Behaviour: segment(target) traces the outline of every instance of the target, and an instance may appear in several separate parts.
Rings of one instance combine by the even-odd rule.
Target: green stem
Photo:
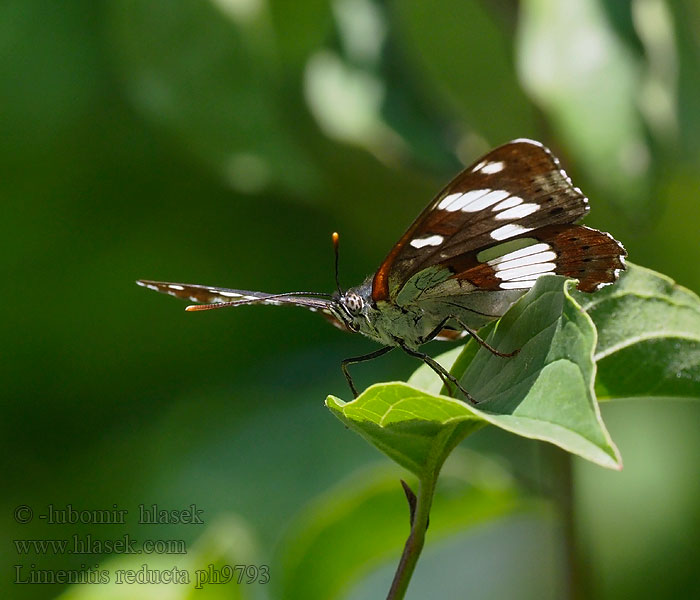
[[[410,534],[407,540],[388,595],[386,600],[400,600],[404,597],[417,562],[424,545],[426,531],[436,483],[436,478],[429,478],[419,482],[416,506]]]
[[[573,465],[571,454],[555,447],[550,447],[548,450],[550,467],[554,475],[554,494],[558,507],[563,527],[563,537],[565,552],[565,597],[569,600],[583,600],[589,597],[590,590],[588,584],[590,580],[581,553],[580,543],[577,537],[575,511]]]

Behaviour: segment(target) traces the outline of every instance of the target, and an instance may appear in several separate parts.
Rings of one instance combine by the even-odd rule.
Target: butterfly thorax
[[[349,289],[341,295],[336,297],[336,311],[348,329],[361,334],[385,346],[396,346],[403,345],[414,349],[433,338],[440,329],[441,318],[417,305],[400,306],[392,302],[373,302],[372,297],[372,279],[368,278],[363,284]]]

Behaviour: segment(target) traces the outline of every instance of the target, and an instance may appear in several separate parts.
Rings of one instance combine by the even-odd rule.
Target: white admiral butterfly
[[[351,364],[375,358],[397,347],[427,363],[449,387],[450,380],[474,403],[474,399],[448,371],[417,348],[432,339],[456,339],[468,334],[498,356],[512,356],[518,352],[500,353],[479,338],[475,330],[500,316],[544,274],[557,274],[579,279],[578,289],[589,293],[616,280],[624,266],[625,248],[608,234],[575,223],[589,211],[587,199],[562,170],[557,159],[546,147],[532,140],[518,139],[496,148],[454,178],[425,209],[393,247],[375,274],[358,286],[331,294],[300,292],[273,294],[197,285],[139,280],[138,285],[203,304],[186,307],[190,311],[258,303],[267,304],[290,304],[321,312],[337,327],[362,334],[383,345],[372,353],[342,361],[342,370],[355,397],[357,392],[347,368]],[[333,234],[336,254],[336,284],[338,236]]]

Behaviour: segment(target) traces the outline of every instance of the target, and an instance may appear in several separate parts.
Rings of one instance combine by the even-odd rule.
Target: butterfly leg
[[[457,317],[453,317],[459,324],[475,341],[495,355],[501,357],[512,357],[516,355],[520,352],[519,348],[509,353],[504,353],[499,351],[494,348],[483,339],[479,336],[477,332],[469,327],[464,323]]]
[[[465,396],[473,405],[479,404],[474,398],[460,383],[457,379],[436,361],[428,355],[419,351],[407,347],[403,342],[399,341],[399,345],[406,353],[423,361],[434,371],[438,374],[447,388],[450,389],[449,382],[453,383]]]
[[[356,357],[346,359],[341,362],[341,368],[344,375],[355,398],[359,395],[348,370],[349,365],[367,361],[380,357],[395,348],[394,346],[387,346],[368,354]]]

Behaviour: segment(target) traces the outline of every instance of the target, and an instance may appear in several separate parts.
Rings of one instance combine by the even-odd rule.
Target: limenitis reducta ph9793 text
[[[382,346],[369,354],[344,360],[340,365],[354,396],[358,396],[347,365],[379,357],[397,347],[428,364],[450,388],[450,381],[473,403],[474,399],[450,373],[418,347],[433,339],[453,340],[470,334],[484,347],[505,359],[517,353],[517,349],[493,349],[477,336],[476,330],[500,316],[544,274],[559,274],[578,279],[578,289],[588,293],[615,281],[624,266],[625,248],[610,235],[575,223],[589,211],[588,200],[572,183],[551,152],[539,142],[520,138],[496,148],[456,176],[428,205],[389,252],[377,271],[361,284],[343,291],[337,281],[337,233],[333,236],[336,255],[336,290],[333,294],[301,292],[275,294],[199,285],[139,280],[139,285],[198,303],[186,310],[202,310],[251,304],[289,304],[320,312],[338,328],[363,334]]]

